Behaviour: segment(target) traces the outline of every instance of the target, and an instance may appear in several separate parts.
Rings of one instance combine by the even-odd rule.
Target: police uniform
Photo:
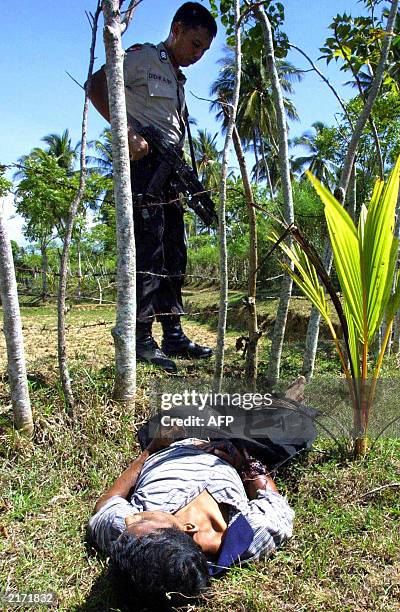
[[[131,164],[131,174],[134,203],[135,236],[137,253],[137,317],[139,321],[152,321],[157,313],[183,313],[181,290],[187,260],[182,205],[177,201],[178,195],[166,180],[166,187],[158,201],[164,203],[158,204],[153,200],[146,205],[137,195],[145,192],[148,183],[156,169],[156,153],[151,151],[147,156]],[[144,125],[153,125],[161,130],[164,136],[171,144],[183,148],[185,136],[185,127],[183,116],[185,109],[184,86],[186,79],[181,71],[177,73],[172,65],[165,46],[161,43],[157,46],[147,43],[142,45],[135,45],[127,50],[124,67],[127,112]]]
[[[151,324],[156,316],[164,328],[163,350],[170,355],[187,353],[189,357],[210,357],[212,350],[194,344],[184,335],[180,326],[180,315],[184,312],[181,293],[187,261],[187,251],[182,206],[179,200],[179,194],[168,179],[162,192],[157,199],[141,199],[140,194],[145,194],[147,186],[157,167],[157,152],[150,151],[143,159],[131,163],[131,178],[133,195],[137,269],[137,300],[138,342],[142,336],[145,348],[138,346],[138,356],[153,342],[151,332],[143,326]],[[182,72],[174,69],[164,44],[154,45],[147,43],[133,46],[127,50],[124,65],[124,73],[127,113],[144,125],[152,125],[160,129],[168,142],[183,150],[185,135],[185,116],[186,110],[184,86],[186,79]],[[156,364],[157,359],[145,359]],[[164,361],[157,364],[164,366]]]

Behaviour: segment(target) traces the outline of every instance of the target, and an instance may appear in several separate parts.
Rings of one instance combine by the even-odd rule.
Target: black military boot
[[[136,331],[136,354],[137,360],[159,367],[170,373],[175,373],[177,369],[175,362],[167,357],[162,351],[152,336],[152,322],[147,323],[138,321]]]
[[[166,316],[161,318],[162,328],[163,328],[162,351],[168,356],[174,356],[195,359],[203,359],[211,357],[213,353],[212,349],[209,347],[200,345],[191,341],[184,333],[181,326],[179,316]]]

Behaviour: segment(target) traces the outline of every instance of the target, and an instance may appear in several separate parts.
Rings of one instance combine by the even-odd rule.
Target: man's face
[[[192,523],[186,522],[171,514],[163,511],[144,511],[129,516],[125,518],[126,530],[134,535],[138,538],[161,529],[176,528],[187,533],[192,536],[194,541],[203,551],[208,557],[213,558],[217,557],[219,552],[224,535],[226,529],[216,528],[211,521],[201,529]]]
[[[172,52],[175,62],[182,67],[186,67],[195,63],[199,60],[210,47],[213,38],[205,27],[190,28],[188,29],[180,23],[175,23],[172,27],[173,38],[170,50]]]
[[[163,511],[144,511],[127,517],[125,521],[128,531],[138,537],[145,535],[159,529],[164,529],[173,527],[177,528],[181,528],[180,522],[172,515]]]

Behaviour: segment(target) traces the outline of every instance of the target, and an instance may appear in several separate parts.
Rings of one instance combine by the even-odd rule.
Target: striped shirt
[[[100,549],[109,554],[113,543],[125,529],[125,518],[138,512],[161,510],[173,514],[185,506],[206,489],[219,504],[226,504],[229,511],[228,528],[241,513],[244,515],[253,530],[254,538],[247,551],[241,556],[241,560],[254,560],[268,555],[285,540],[291,536],[294,513],[283,496],[270,490],[259,491],[256,499],[249,501],[238,473],[230,464],[212,454],[204,452],[194,444],[194,439],[186,439],[175,443],[149,457],[143,466],[130,501],[118,496],[111,497],[99,511],[90,519],[89,528],[92,537]]]

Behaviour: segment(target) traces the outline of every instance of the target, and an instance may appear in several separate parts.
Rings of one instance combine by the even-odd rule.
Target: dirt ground
[[[114,358],[114,344],[111,331],[114,324],[115,312],[115,306],[96,306],[87,305],[73,307],[67,316],[67,344],[68,354],[71,364],[75,363],[90,369],[98,369],[113,364]],[[55,306],[36,308],[23,308],[21,314],[22,318],[25,352],[28,372],[38,371],[49,374],[57,370],[57,314]],[[184,320],[183,325],[186,333],[196,342],[215,347],[216,343],[216,333],[205,325],[201,325]],[[0,333],[0,372],[5,370],[7,361],[4,333]],[[161,342],[161,325],[157,322],[154,327],[154,335],[156,340]],[[233,348],[235,341],[235,337],[227,336],[227,343],[228,350]],[[0,308],[0,322],[2,322],[2,312]]]

